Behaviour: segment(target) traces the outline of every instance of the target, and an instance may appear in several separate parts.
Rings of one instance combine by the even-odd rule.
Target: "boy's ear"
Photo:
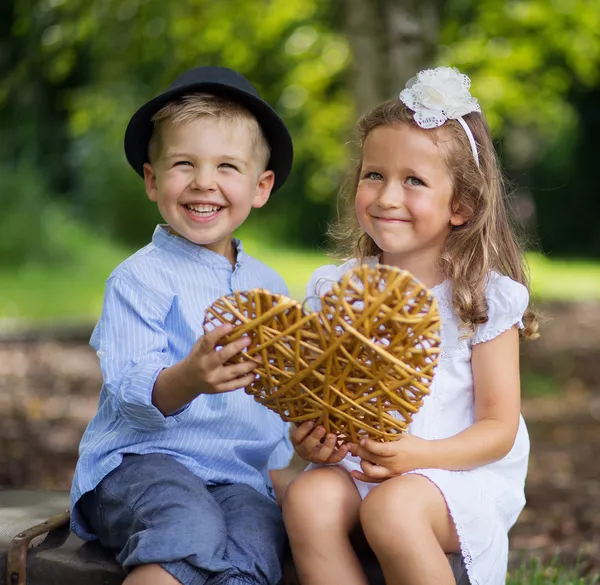
[[[274,183],[275,176],[273,171],[269,170],[265,170],[259,177],[257,183],[255,195],[252,203],[252,207],[257,208],[263,207],[267,202],[270,196]]]
[[[156,202],[158,198],[157,187],[156,173],[153,167],[150,163],[146,163],[143,165],[144,175],[144,179],[146,191],[148,197],[151,201]]]

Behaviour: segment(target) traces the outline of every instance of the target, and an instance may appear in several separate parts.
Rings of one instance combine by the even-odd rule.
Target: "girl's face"
[[[436,265],[452,225],[460,225],[465,222],[462,216],[452,213],[450,205],[453,191],[453,182],[440,147],[432,140],[431,131],[419,129],[407,124],[397,124],[389,126],[378,126],[368,134],[363,147],[363,160],[355,202],[357,217],[361,226],[383,252],[381,262],[409,270],[422,279]]]

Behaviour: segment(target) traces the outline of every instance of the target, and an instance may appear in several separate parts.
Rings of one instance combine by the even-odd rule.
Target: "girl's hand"
[[[362,471],[351,471],[353,478],[368,482],[380,482],[412,470],[431,467],[432,442],[409,434],[404,434],[397,441],[385,443],[376,442],[370,439],[362,439],[358,445],[351,445],[350,450],[353,455],[362,458],[361,465]]]
[[[320,426],[314,427],[314,421],[307,421],[301,425],[293,428],[291,435],[291,440],[296,452],[302,459],[313,463],[326,464],[333,464],[338,463],[345,457],[349,450],[347,444],[336,448],[336,435],[331,433],[326,435],[326,431],[324,427]]]

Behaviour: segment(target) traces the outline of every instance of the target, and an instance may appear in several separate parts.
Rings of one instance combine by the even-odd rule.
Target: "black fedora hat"
[[[164,93],[157,96],[139,108],[130,121],[126,129],[124,144],[127,160],[136,172],[143,177],[143,166],[148,160],[148,145],[154,129],[152,118],[154,114],[169,102],[183,95],[193,92],[204,92],[229,97],[240,102],[255,116],[263,131],[271,149],[271,155],[267,168],[275,173],[273,192],[283,185],[291,170],[293,158],[293,146],[291,137],[284,123],[272,107],[261,99],[257,91],[247,79],[240,74],[228,68],[213,66],[203,66],[186,71],[175,80]]]

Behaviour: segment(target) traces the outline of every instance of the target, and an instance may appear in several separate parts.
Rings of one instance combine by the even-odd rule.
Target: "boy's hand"
[[[362,458],[361,465],[362,471],[351,471],[353,478],[368,482],[381,482],[388,479],[416,469],[431,467],[432,442],[409,434],[403,434],[397,441],[382,443],[367,439],[362,439],[358,445],[354,444],[350,446],[350,450],[353,455]]]
[[[326,434],[325,428],[321,426],[314,427],[314,421],[308,421],[299,426],[292,429],[291,436],[291,441],[298,456],[305,460],[313,463],[328,464],[334,464],[339,462],[345,457],[349,450],[349,448],[346,444],[336,448],[336,434]],[[325,438],[323,442],[320,441]]]
[[[227,361],[250,345],[251,341],[249,337],[243,337],[218,349],[219,341],[233,329],[231,325],[225,324],[199,338],[188,355],[183,361],[185,365],[184,373],[187,378],[187,383],[198,388],[198,394],[214,394],[232,391],[245,387],[255,380],[255,376],[252,372],[258,365],[250,361],[245,361],[237,364],[225,365]]]
[[[255,376],[251,373],[256,367],[256,363],[245,361],[237,364],[223,365],[231,358],[250,344],[250,338],[243,337],[218,349],[219,341],[231,331],[232,325],[226,324],[199,338],[186,358],[180,362],[160,372],[154,385],[152,397],[153,404],[166,416],[178,411],[201,394],[214,394],[236,390],[245,387],[254,381]]]

